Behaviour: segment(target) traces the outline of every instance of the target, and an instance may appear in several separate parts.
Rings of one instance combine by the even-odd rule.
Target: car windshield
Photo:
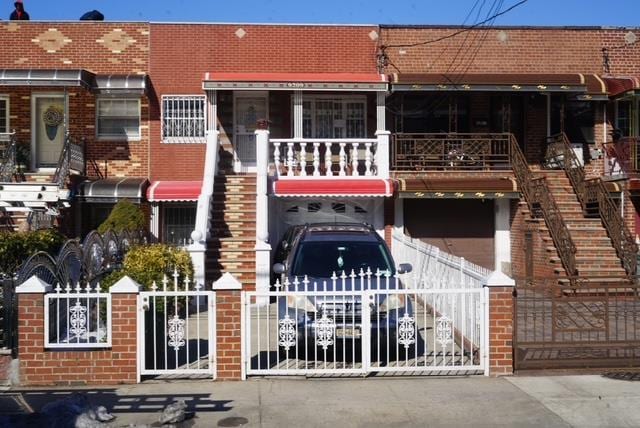
[[[301,242],[294,260],[290,275],[301,277],[305,275],[312,277],[326,278],[331,277],[334,272],[339,275],[343,270],[348,274],[353,270],[357,273],[362,269],[370,268],[373,273],[378,269],[384,273],[393,274],[393,268],[389,254],[384,245],[378,242],[369,242],[321,241]]]

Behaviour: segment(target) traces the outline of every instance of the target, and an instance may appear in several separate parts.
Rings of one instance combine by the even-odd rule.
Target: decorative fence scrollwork
[[[89,284],[93,287],[106,275],[115,270],[119,269],[128,250],[134,245],[146,242],[146,238],[142,232],[122,232],[118,233],[110,232],[101,235],[96,231],[91,231],[82,242],[76,239],[72,239],[65,242],[56,256],[43,252],[36,253],[24,262],[16,276],[16,283],[20,284],[34,275],[50,284]]]

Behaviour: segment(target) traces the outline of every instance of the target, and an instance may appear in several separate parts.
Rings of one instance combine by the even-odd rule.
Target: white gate
[[[305,279],[280,286],[276,284],[275,291],[243,292],[243,367],[245,375],[316,375],[365,374],[373,372],[394,372],[402,374],[488,374],[488,292],[486,288],[416,289],[410,284],[403,284],[398,277],[390,277],[361,270],[359,274],[352,272],[316,284]]]
[[[166,277],[159,288],[154,282],[150,291],[140,292],[138,299],[138,363],[140,376],[149,375],[176,377],[192,377],[198,375],[215,378],[216,371],[215,356],[215,328],[216,322],[215,309],[215,292],[206,291],[198,284],[192,285],[188,278],[180,287],[177,273],[173,273],[173,281],[169,282]]]

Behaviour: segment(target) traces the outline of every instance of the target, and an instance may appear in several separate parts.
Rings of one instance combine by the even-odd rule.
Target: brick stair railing
[[[206,261],[206,283],[211,283],[227,272],[231,273],[234,277],[250,289],[255,288],[255,255],[256,229],[255,225],[256,217],[256,176],[252,174],[248,175],[235,175],[222,173],[216,176],[215,187],[212,204],[212,213],[210,226],[211,236],[207,242]]]

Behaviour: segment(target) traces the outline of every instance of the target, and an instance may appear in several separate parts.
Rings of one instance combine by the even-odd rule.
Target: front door
[[[234,169],[238,172],[248,172],[256,168],[256,147],[255,136],[256,124],[259,119],[267,119],[268,115],[267,100],[267,93],[262,94],[237,94],[235,98],[234,125],[234,140],[235,162]]]
[[[65,133],[65,98],[63,94],[57,95],[33,95],[32,118],[32,152],[33,154],[31,163],[33,169],[48,168],[54,168],[57,166],[60,154],[64,143]]]

